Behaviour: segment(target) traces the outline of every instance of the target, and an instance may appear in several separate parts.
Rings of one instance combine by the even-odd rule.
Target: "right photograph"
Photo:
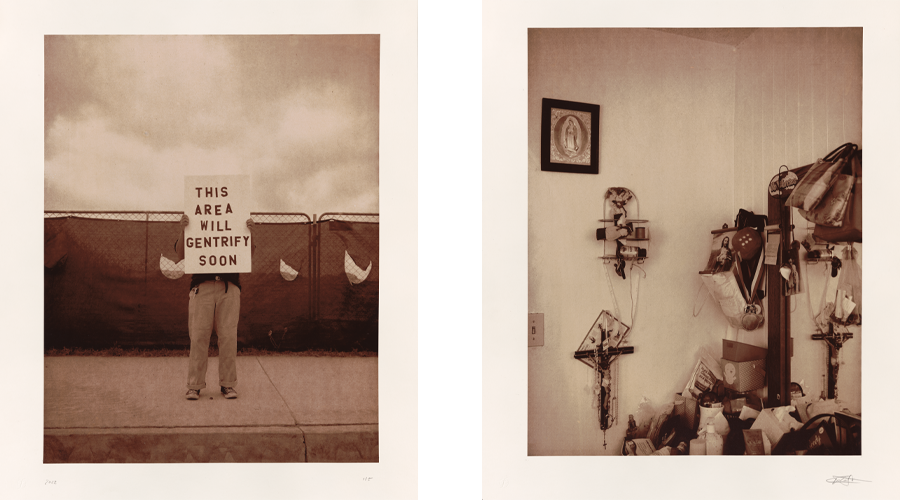
[[[817,28],[528,28],[528,327],[527,456],[774,455],[862,455],[862,151],[863,27]]]

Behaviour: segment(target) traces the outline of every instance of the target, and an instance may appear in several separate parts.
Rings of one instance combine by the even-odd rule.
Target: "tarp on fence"
[[[178,222],[136,221],[67,217],[45,219],[45,347],[188,346],[187,311],[190,274],[172,280],[161,271],[166,267],[170,276],[180,276],[170,268],[176,259],[175,244],[182,235]],[[344,229],[337,238],[330,230],[324,231],[319,243],[320,292],[316,297],[310,247],[316,230],[311,223],[256,223],[253,233],[253,272],[241,275],[242,300],[238,334],[239,345],[272,348],[347,350],[377,350],[378,286],[378,223],[325,222],[320,227],[340,224]],[[364,281],[354,284],[359,278],[345,269],[345,251],[364,267],[372,263]],[[310,316],[315,306],[324,313],[319,321]]]
[[[379,272],[378,259],[379,239],[378,224],[357,222],[325,221],[319,225],[320,243],[319,258],[318,317],[322,319],[364,321],[377,321]]]

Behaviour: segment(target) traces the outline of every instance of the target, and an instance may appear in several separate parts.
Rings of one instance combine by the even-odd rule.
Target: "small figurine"
[[[637,431],[637,425],[633,415],[629,413],[628,427],[626,431],[626,440],[630,440],[634,439]]]

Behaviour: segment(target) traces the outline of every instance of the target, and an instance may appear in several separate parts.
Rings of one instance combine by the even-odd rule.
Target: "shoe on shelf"
[[[191,400],[198,400],[200,397],[200,390],[196,389],[189,389],[186,394],[186,399]]]
[[[234,399],[238,397],[238,395],[235,389],[231,387],[221,387],[221,392],[226,399]]]

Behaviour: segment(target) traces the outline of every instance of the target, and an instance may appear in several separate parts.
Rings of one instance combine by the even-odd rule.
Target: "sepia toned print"
[[[802,212],[785,205],[783,193],[770,191],[770,179],[786,171],[803,178],[805,168],[842,144],[862,145],[862,28],[732,29],[528,28],[528,255],[528,314],[543,317],[543,343],[528,345],[527,451],[529,456],[745,454],[744,430],[764,428],[765,454],[861,454],[861,237],[851,241],[816,239],[821,227]],[[821,428],[833,429],[844,416],[850,421],[840,439],[813,444],[797,438]],[[640,204],[623,213],[608,212],[609,193],[640,193]],[[627,336],[601,322],[585,339],[584,328],[599,316],[628,326]],[[803,388],[800,398],[792,399],[787,387],[794,382]],[[824,421],[802,411],[827,413]]]
[[[379,406],[378,373],[380,280],[379,147],[380,35],[254,35],[80,36],[49,35],[44,37],[45,86],[43,335],[44,341],[44,463],[167,462],[379,462]]]

